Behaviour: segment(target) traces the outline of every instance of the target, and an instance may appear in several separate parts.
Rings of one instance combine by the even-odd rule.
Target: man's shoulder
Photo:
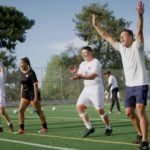
[[[100,63],[100,61],[96,58],[94,58],[93,61],[95,63]]]

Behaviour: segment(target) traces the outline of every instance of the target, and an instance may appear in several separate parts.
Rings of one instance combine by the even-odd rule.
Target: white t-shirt
[[[0,89],[1,91],[4,87],[4,73],[2,72],[0,72]]]
[[[123,66],[124,70],[125,78],[125,82],[126,86],[135,86],[148,85],[148,75],[145,64],[145,60],[144,45],[143,43],[139,43],[136,41],[134,41],[130,48],[123,47],[121,43],[117,42],[115,44],[115,48],[120,52],[122,59]]]
[[[4,73],[2,72],[0,72],[0,107],[5,106],[5,96],[4,83]]]
[[[84,80],[84,85],[87,86],[95,85],[99,85],[103,86],[102,78],[101,73],[101,69],[102,65],[100,64],[99,60],[98,60],[94,58],[92,61],[88,62],[84,61],[80,64],[78,72],[80,75],[80,73],[84,75],[93,74],[91,73],[95,73],[98,75],[92,80]]]
[[[111,83],[111,89],[110,87],[111,92],[114,88],[118,87],[117,81],[115,77],[116,76],[110,75],[108,78],[108,87]]]

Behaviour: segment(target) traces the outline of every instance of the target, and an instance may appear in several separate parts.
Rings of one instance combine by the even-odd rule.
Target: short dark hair
[[[108,70],[103,74],[107,74],[105,75],[110,74],[112,73],[110,72],[112,71]]]
[[[123,32],[127,32],[132,38],[133,39],[134,39],[134,35],[132,30],[124,28],[122,31]]]
[[[93,51],[91,47],[89,46],[84,46],[81,48],[81,52],[84,48],[85,49],[90,52],[92,52]]]

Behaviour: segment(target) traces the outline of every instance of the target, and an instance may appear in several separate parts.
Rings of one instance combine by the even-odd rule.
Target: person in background
[[[125,113],[129,118],[134,127],[137,132],[137,137],[133,142],[133,143],[140,144],[139,149],[140,150],[147,150],[149,149],[148,138],[148,120],[146,112],[147,98],[149,81],[145,63],[144,43],[143,30],[143,22],[144,6],[143,1],[139,0],[137,4],[137,29],[135,37],[135,42],[134,39],[133,33],[131,30],[127,29],[123,29],[120,35],[120,42],[115,41],[114,38],[103,29],[100,24],[98,26],[96,19],[96,17],[93,13],[92,18],[92,20],[93,26],[100,36],[104,39],[115,49],[120,52],[122,60],[124,70],[125,78],[125,98],[124,103],[125,109]]]
[[[24,114],[27,107],[28,107],[30,103],[36,111],[36,112],[40,119],[42,124],[42,128],[38,131],[39,133],[48,132],[48,130],[45,116],[42,110],[41,111],[40,97],[40,93],[38,87],[38,81],[36,75],[34,71],[31,67],[29,59],[26,57],[25,57],[20,60],[20,69],[21,73],[20,77],[21,87],[21,99],[19,104],[18,117],[20,129],[14,134],[23,134],[25,133],[24,126]]]
[[[113,108],[116,103],[117,109],[117,111],[120,113],[121,112],[120,107],[118,96],[119,89],[118,86],[117,80],[115,76],[111,73],[112,72],[108,70],[108,71],[104,73],[104,74],[108,76],[108,87],[106,91],[105,90],[105,94],[109,93],[110,90],[111,92],[111,105],[109,113],[112,113]]]
[[[9,128],[9,131],[12,132],[13,132],[13,126],[12,122],[11,122],[8,114],[5,110],[6,101],[5,98],[6,97],[5,94],[5,87],[4,87],[6,76],[6,72],[5,68],[1,62],[0,64],[0,113],[6,121]],[[2,128],[1,117],[0,119],[0,132],[3,132],[3,126]]]
[[[105,125],[105,134],[106,136],[110,136],[112,133],[112,128],[109,122],[109,118],[104,109],[104,91],[102,79],[101,74],[101,65],[99,61],[92,56],[92,48],[88,46],[84,46],[86,47],[82,47],[81,51],[84,61],[80,64],[79,69],[79,70],[74,66],[70,66],[69,69],[72,74],[73,72],[73,77],[71,78],[72,80],[83,79],[84,81],[84,88],[78,99],[76,106],[77,111],[83,122],[86,128],[83,137],[86,137],[92,133],[96,131],[95,130],[91,123],[87,114],[86,111],[85,111],[88,106],[89,102],[93,104],[95,109],[99,115]]]

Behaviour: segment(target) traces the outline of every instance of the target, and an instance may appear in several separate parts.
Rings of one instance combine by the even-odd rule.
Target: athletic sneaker
[[[9,126],[9,131],[12,132],[13,132],[13,126],[12,122]]]
[[[105,136],[110,136],[112,133],[112,129],[106,128],[105,132]]]
[[[138,135],[136,137],[132,142],[134,144],[140,144],[142,140],[142,136]]]
[[[48,129],[44,128],[42,128],[37,132],[39,133],[43,133],[48,132]]]
[[[139,150],[149,150],[149,146],[148,142],[141,142],[140,147],[139,145]]]
[[[0,128],[0,132],[3,132],[3,128],[1,126]]]
[[[112,111],[108,111],[109,114],[112,114]]]
[[[20,129],[16,132],[14,133],[17,134],[24,134],[26,132],[24,130]]]
[[[84,133],[83,136],[84,137],[86,137],[90,135],[90,134],[95,132],[95,129],[94,128],[88,129],[86,128]]]

